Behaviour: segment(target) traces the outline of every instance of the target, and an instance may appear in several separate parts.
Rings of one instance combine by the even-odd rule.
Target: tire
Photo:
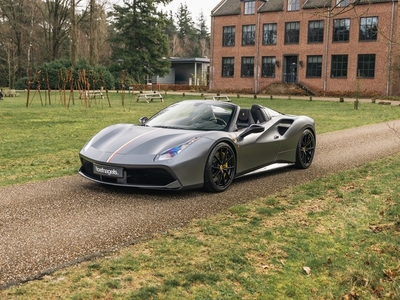
[[[231,146],[223,142],[216,145],[212,150],[207,160],[204,172],[204,190],[211,192],[223,192],[229,187],[232,182],[236,172],[236,159],[235,154]]]
[[[310,129],[305,129],[302,134],[298,142],[297,148],[296,151],[296,159],[295,164],[296,168],[301,169],[307,169],[311,164],[312,163],[315,151],[316,142],[314,134]]]

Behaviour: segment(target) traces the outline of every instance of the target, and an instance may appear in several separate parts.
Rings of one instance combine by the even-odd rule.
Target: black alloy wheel
[[[236,167],[236,159],[235,154],[233,150],[229,144],[222,142],[214,147],[209,156],[205,167],[204,178],[204,186],[205,190],[212,192],[221,192],[226,190],[232,182],[235,175]]]
[[[313,133],[310,129],[305,129],[307,130],[304,130],[298,142],[296,153],[296,159],[295,166],[300,169],[307,169],[311,164],[312,163],[315,151],[316,141],[315,137]]]

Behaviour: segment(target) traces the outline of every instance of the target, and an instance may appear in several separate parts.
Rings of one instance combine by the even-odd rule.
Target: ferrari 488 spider
[[[316,140],[314,119],[306,116],[287,115],[254,103],[251,108],[242,108],[233,103],[209,100],[187,100],[170,105],[150,118],[144,117],[140,119],[140,125],[126,124],[118,124],[107,127],[95,135],[80,151],[81,166],[79,172],[84,177],[103,184],[151,189],[175,190],[201,187],[210,192],[221,192],[227,189],[235,178],[276,163],[289,163],[300,169],[306,169],[311,165],[315,152]]]

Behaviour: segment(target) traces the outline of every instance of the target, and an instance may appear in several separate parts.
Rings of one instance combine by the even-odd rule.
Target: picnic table
[[[204,99],[221,101],[230,102],[231,102],[230,98],[227,96],[216,95],[212,95],[210,96],[205,96]]]
[[[154,99],[160,99],[161,102],[163,102],[163,96],[159,93],[151,93],[149,94],[139,94],[136,101],[137,103],[140,100],[145,100],[148,104],[150,99],[151,102]]]
[[[3,96],[6,97],[17,97],[21,95],[15,91],[17,90],[13,89],[8,89],[10,90],[3,90]]]
[[[102,92],[98,90],[92,90],[94,91],[90,91],[80,92],[80,97],[78,98],[82,99],[82,96],[85,95],[85,98],[90,99],[90,98],[94,98],[94,99],[98,96],[102,98],[103,99],[104,99],[104,95],[103,92]]]

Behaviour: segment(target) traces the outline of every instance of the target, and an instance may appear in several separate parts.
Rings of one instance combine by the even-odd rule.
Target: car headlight
[[[155,160],[160,160],[158,161],[170,159],[174,157],[189,146],[199,139],[198,136],[187,141],[186,142],[166,150],[160,154],[156,156]]]

